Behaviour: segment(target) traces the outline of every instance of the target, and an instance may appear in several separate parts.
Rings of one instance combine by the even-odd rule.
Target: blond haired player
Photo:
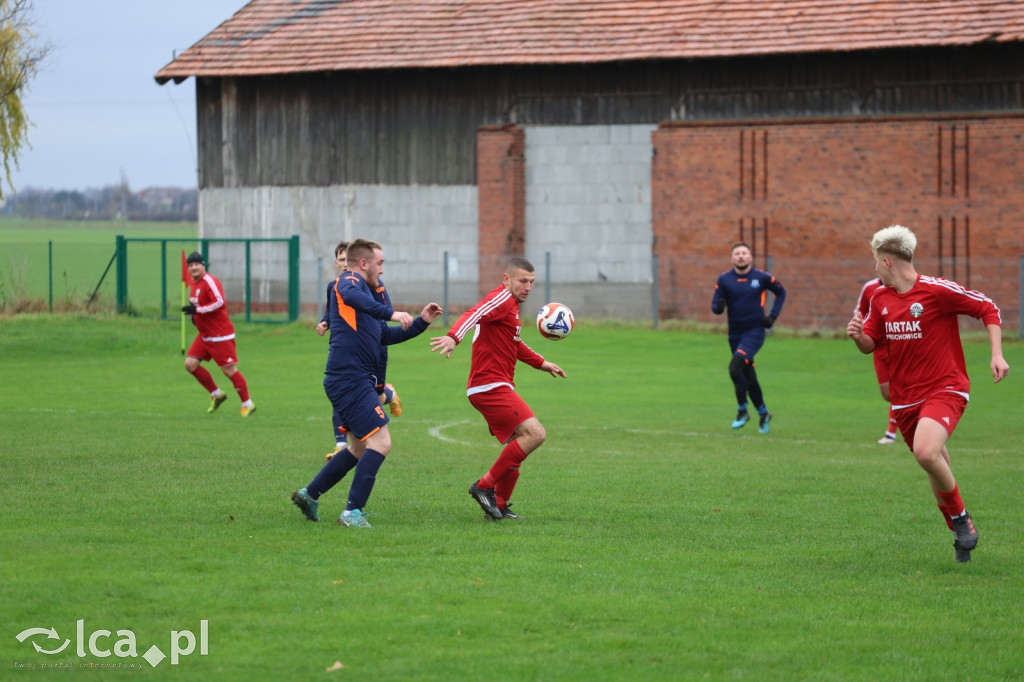
[[[871,242],[877,274],[884,286],[873,294],[866,319],[857,310],[847,327],[847,334],[862,352],[871,354],[883,341],[888,348],[892,407],[904,440],[925,472],[943,518],[953,534],[956,562],[968,562],[978,541],[978,533],[963,503],[957,482],[952,472],[946,443],[960,419],[968,402],[970,386],[959,331],[958,315],[967,315],[983,321],[990,340],[991,354],[990,369],[995,383],[1008,376],[1009,367],[1002,354],[1000,311],[988,297],[948,280],[918,274],[912,262],[918,241],[912,231],[898,224],[875,232]]]

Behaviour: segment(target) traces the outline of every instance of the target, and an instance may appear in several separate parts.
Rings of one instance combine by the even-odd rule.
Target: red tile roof
[[[696,58],[783,53],[841,51],[920,46],[947,46],[1024,40],[1024,2],[1018,0],[425,0],[253,0],[156,74],[158,83],[195,76],[242,76],[367,69],[456,67],[479,65],[568,64],[667,58]]]

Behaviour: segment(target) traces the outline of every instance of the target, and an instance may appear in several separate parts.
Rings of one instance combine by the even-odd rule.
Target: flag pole
[[[188,271],[186,261],[185,249],[181,250],[182,268],[181,301],[182,308],[187,304],[187,299],[188,283],[187,285]],[[183,310],[181,316],[181,354],[185,356],[186,328],[186,316]]]

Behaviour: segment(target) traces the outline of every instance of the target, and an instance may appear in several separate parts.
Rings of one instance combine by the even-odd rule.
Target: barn
[[[311,312],[321,299],[334,244],[341,239],[371,237],[385,246],[386,280],[396,303],[412,306],[443,298],[454,311],[469,305],[496,283],[507,256],[522,253],[537,265],[539,288],[589,317],[677,319],[711,323],[710,296],[716,274],[727,268],[729,244],[740,238],[752,243],[758,267],[770,267],[791,293],[781,324],[810,331],[842,328],[872,267],[867,240],[877,228],[901,222],[919,233],[918,269],[952,278],[994,297],[1009,328],[1019,328],[1021,255],[1024,245],[1024,3],[992,0],[922,0],[904,3],[868,0],[547,0],[253,0],[154,75],[159,84],[195,79],[201,237],[299,237],[303,305]]]

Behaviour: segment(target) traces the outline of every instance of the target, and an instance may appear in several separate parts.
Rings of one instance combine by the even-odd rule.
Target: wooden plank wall
[[[460,185],[476,183],[476,134],[479,126],[509,123],[547,125],[655,123],[673,120],[734,119],[1024,110],[1024,44],[986,44],[968,47],[700,60],[655,61],[596,65],[545,66],[358,72],[226,79],[204,78],[196,80],[200,187],[275,186],[327,186],[339,184],[423,184]]]

